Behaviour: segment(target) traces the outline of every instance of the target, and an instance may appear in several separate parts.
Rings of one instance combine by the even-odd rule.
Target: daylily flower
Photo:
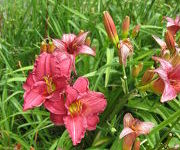
[[[175,20],[169,17],[164,17],[167,21],[167,28],[171,33],[173,36],[178,32],[179,29],[180,31],[180,16],[177,16]]]
[[[121,40],[119,45],[118,52],[119,56],[119,60],[120,64],[122,64],[126,66],[127,58],[127,57],[133,53],[133,47],[129,39],[124,39],[126,40]]]
[[[94,130],[96,129],[96,125],[99,121],[99,116],[98,118],[99,113],[103,112],[107,104],[103,94],[98,92],[90,91],[88,87],[89,83],[87,78],[79,77],[76,81],[73,86],[69,86],[66,91],[66,100],[65,104],[67,115],[59,115],[51,114],[51,119],[54,123],[56,125],[61,125],[64,123],[66,127],[73,142],[73,145],[77,145],[81,140],[84,136],[86,130]]]
[[[113,20],[108,11],[104,11],[103,14],[103,19],[105,28],[110,40],[111,40],[116,47],[118,46],[119,40],[116,28]]]
[[[24,90],[25,90],[24,97],[24,101],[23,110],[25,111],[32,108],[40,106],[43,104],[50,112],[57,114],[61,114],[63,109],[66,107],[62,108],[58,106],[64,105],[64,98],[62,94],[64,91],[67,85],[67,80],[69,79],[70,75],[71,59],[64,53],[59,51],[51,54],[45,52],[39,55],[39,56],[36,60],[34,67],[33,72],[30,73],[26,81],[23,86]]]
[[[143,122],[135,118],[133,118],[133,117],[130,113],[126,113],[123,120],[124,129],[122,131],[120,135],[120,139],[124,137],[123,144],[123,150],[131,150],[132,146],[136,139],[139,135],[143,135],[143,134],[145,135],[149,133],[150,131],[154,126],[155,125],[151,122]]]
[[[70,54],[71,58],[73,62],[74,72],[75,70],[75,57],[80,54],[86,54],[94,56],[96,55],[95,51],[90,47],[86,44],[86,38],[88,34],[88,32],[84,32],[76,36],[75,34],[63,34],[62,38],[61,40],[57,39],[53,39],[53,42],[57,49],[62,50],[60,51],[65,51]]]
[[[180,65],[178,65],[175,67],[169,62],[163,59],[157,57],[153,57],[154,60],[159,62],[160,63],[160,67],[154,70],[154,72],[158,73],[159,77],[158,79],[153,82],[153,86],[152,87],[154,92],[158,93],[162,93],[161,100],[161,102],[165,102],[173,99],[178,95],[176,94],[180,93]]]

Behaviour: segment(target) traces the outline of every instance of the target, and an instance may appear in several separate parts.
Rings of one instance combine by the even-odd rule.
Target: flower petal
[[[85,118],[81,116],[72,117],[70,116],[66,116],[68,117],[64,117],[64,121],[65,127],[66,127],[73,142],[73,145],[76,145],[81,142],[81,140],[84,136],[86,130],[86,126],[87,126]]]
[[[167,47],[165,42],[158,37],[154,35],[152,36],[155,40],[160,46],[162,50],[165,50],[166,48]]]
[[[88,32],[85,32],[81,34],[76,37],[73,41],[72,47],[74,45],[75,46],[79,46],[84,45],[86,38],[88,34]]]
[[[128,134],[128,135],[124,137],[123,142],[123,150],[132,150],[132,147],[134,142],[136,138],[136,137],[135,133],[130,133],[132,134]]]
[[[31,87],[35,82],[34,76],[32,72],[30,73],[29,74],[26,80],[26,81],[23,85],[23,89],[27,91],[28,89],[29,91]]]
[[[142,122],[137,119],[135,120],[137,120],[135,126],[135,128],[137,136],[144,134],[145,134],[145,135],[149,133],[152,128],[154,127],[154,123],[150,122]]]
[[[164,84],[164,88],[163,93],[161,97],[161,102],[165,102],[173,99],[177,96],[177,94],[175,90],[172,85],[171,85],[169,80],[168,77],[167,72],[166,72],[160,68],[153,70],[158,73],[161,79],[163,80]]]
[[[173,69],[171,73],[169,73],[169,78],[173,80],[179,80],[180,82],[180,65],[179,65]]]
[[[59,74],[60,75],[57,71],[56,73],[56,61],[53,55],[51,54],[46,53],[44,52],[43,54],[42,52],[36,60],[34,67],[34,71],[36,79],[39,81],[40,80],[44,80],[42,79],[46,76],[52,76],[55,72],[55,74]]]
[[[130,113],[126,113],[123,119],[123,123],[124,127],[131,127],[133,123],[134,119],[132,115]]]
[[[44,103],[45,108],[49,110],[51,113],[58,114],[66,114],[66,110],[64,102],[64,98],[63,95],[57,92],[55,93],[57,94],[53,94],[53,96],[49,99],[47,99]]]
[[[63,117],[66,115],[62,115],[50,113],[50,120],[56,125],[64,125],[64,122]]]
[[[83,93],[88,91],[89,86],[89,82],[87,78],[83,77],[79,77],[74,84],[73,87],[74,88],[80,93]]]
[[[76,37],[76,35],[74,34],[63,34],[62,39],[63,42],[67,44],[67,46],[70,46],[68,45],[72,43],[72,42]]]
[[[76,91],[73,87],[68,86],[66,90],[66,107],[67,107],[73,102],[77,99],[78,95],[77,89]]]
[[[97,114],[103,112],[106,107],[107,104],[106,99],[105,99],[103,94],[98,92],[97,92],[90,91],[78,97],[85,107],[85,109],[83,113],[86,117],[87,116],[91,114]]]
[[[127,127],[125,127],[120,134],[120,139],[121,139],[129,134],[134,133],[134,132],[131,128]]]
[[[173,69],[172,65],[167,61],[158,57],[154,57],[153,55],[152,59],[154,59],[154,60],[159,62],[161,66],[160,66],[164,71],[169,72]]]
[[[76,51],[77,55],[80,54],[85,54],[95,56],[96,54],[96,53],[93,49],[86,45],[82,45],[77,48],[77,53]]]
[[[64,76],[55,76],[54,75],[53,80],[54,85],[55,83],[56,91],[60,91],[58,92],[65,90],[66,86],[68,85],[67,80],[68,79]]]
[[[44,93],[46,89],[45,89],[46,87],[45,82],[41,81],[40,81],[36,83],[35,83],[32,88],[33,89],[31,89],[28,91],[24,93],[24,98],[23,111],[25,111],[29,109],[33,109],[32,108],[40,106],[45,100],[45,96],[42,94]]]
[[[99,118],[98,115],[93,115],[89,116],[85,119],[87,119],[87,129],[90,130],[95,130],[96,128],[97,123],[99,122]]]
[[[58,65],[56,65],[58,72],[60,72],[61,76],[71,77],[69,76],[71,75],[72,61],[70,55],[67,53],[59,51],[56,51],[53,53],[56,58],[56,61]],[[57,73],[55,74],[60,74],[58,73]]]
[[[171,83],[165,82],[165,87],[163,93],[161,97],[161,102],[165,102],[170,100],[174,100],[172,99],[176,98],[177,94],[175,89],[174,89],[172,85],[169,84]]]
[[[54,39],[52,40],[56,48],[61,51],[67,51],[67,49],[66,44],[62,41],[58,39]]]

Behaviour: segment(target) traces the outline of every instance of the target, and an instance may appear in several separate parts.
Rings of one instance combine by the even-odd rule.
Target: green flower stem
[[[125,82],[125,94],[128,94],[129,92],[127,79],[125,67],[126,66],[122,65],[123,73],[123,78]]]
[[[153,81],[148,84],[141,86],[137,87],[138,89],[138,90],[142,91],[146,91],[151,89],[153,82]]]

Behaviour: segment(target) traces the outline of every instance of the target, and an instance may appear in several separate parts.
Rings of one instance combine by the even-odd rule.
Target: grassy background
[[[180,103],[178,98],[166,104],[161,104],[159,101],[160,97],[152,94],[144,95],[134,94],[135,82],[131,75],[130,71],[132,66],[140,62],[144,62],[144,67],[143,72],[154,63],[149,59],[160,50],[152,38],[152,34],[162,37],[166,28],[162,20],[163,16],[175,17],[180,11],[180,6],[178,6],[178,0],[151,0],[147,1],[133,0],[48,0],[48,8],[46,0],[0,0],[0,149],[5,150],[14,148],[17,143],[21,144],[24,149],[29,149],[31,145],[37,150],[41,149],[43,150],[48,149],[53,150],[60,147],[66,150],[74,149],[81,150],[85,149],[92,150],[102,150],[107,149],[116,150],[120,149],[122,141],[118,139],[123,127],[122,120],[125,112],[131,112],[135,116],[142,120],[146,120],[154,122],[156,126],[149,136],[141,136],[143,143],[141,148],[146,150],[155,149],[162,149],[162,142],[170,147],[179,143],[180,133],[180,125],[179,121],[180,111]],[[23,96],[22,84],[25,80],[30,69],[31,71],[35,56],[39,54],[39,46],[45,34],[45,21],[47,10],[49,19],[48,24],[48,35],[53,38],[61,38],[62,34],[72,32],[77,34],[81,30],[90,31],[89,35],[92,40],[92,46],[96,46],[96,52],[97,54],[95,58],[88,56],[79,56],[76,61],[78,75],[88,77],[90,81],[90,88],[104,93],[108,102],[108,106],[105,112],[101,116],[101,121],[98,125],[97,130],[87,133],[85,137],[77,147],[73,147],[72,144],[64,127],[56,127],[49,121],[49,113],[42,108],[37,108],[32,111],[22,112]],[[105,10],[109,11],[113,17],[119,34],[121,34],[121,26],[123,18],[127,15],[131,17],[131,30],[137,24],[141,24],[141,29],[137,38],[133,40],[134,46],[134,56],[133,60],[129,61],[126,69],[128,76],[128,84],[132,94],[128,98],[124,96],[122,88],[121,78],[122,72],[118,62],[117,53],[113,48],[106,35],[102,19],[102,15]],[[127,103],[122,103],[122,99],[127,99]],[[143,74],[142,72],[137,80],[139,81]]]

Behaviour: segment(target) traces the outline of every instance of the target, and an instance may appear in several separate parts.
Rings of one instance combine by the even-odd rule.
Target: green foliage
[[[118,62],[117,52],[113,50],[107,36],[103,25],[102,16],[104,10],[108,10],[111,14],[117,27],[118,33],[121,33],[121,26],[123,18],[127,15],[131,18],[130,33],[136,24],[141,24],[141,29],[139,34],[133,42],[134,46],[134,56],[128,63],[129,67],[141,61],[144,63],[144,67],[143,72],[152,65],[151,56],[158,53],[158,46],[151,37],[154,34],[162,37],[165,30],[165,24],[162,23],[163,16],[175,17],[180,10],[177,0],[165,1],[167,0],[152,0],[148,1],[130,0],[48,0],[48,8],[46,0],[5,0],[0,2],[0,150],[14,149],[16,144],[21,144],[23,148],[28,150],[31,146],[37,149],[47,149],[54,150],[61,147],[66,150],[80,150],[84,149],[91,150],[107,150],[105,149],[117,150],[121,149],[122,141],[118,137],[123,128],[123,124],[122,120],[125,112],[130,112],[138,118],[142,120],[154,122],[156,126],[148,136],[141,136],[142,148],[147,150],[154,149],[161,149],[164,143],[170,147],[179,144],[180,134],[180,124],[179,120],[180,112],[180,103],[179,98],[165,104],[159,103],[160,97],[149,93],[146,95],[139,95],[135,89],[135,81],[131,76],[131,68],[126,68],[127,76],[128,86],[131,93],[125,97],[122,87],[122,69]],[[84,56],[79,56],[76,61],[77,71],[79,75],[88,77],[90,81],[90,88],[104,93],[108,101],[108,105],[105,111],[100,117],[100,122],[95,131],[87,132],[84,139],[77,147],[73,147],[67,132],[64,127],[56,127],[50,121],[48,112],[42,108],[38,108],[25,112],[22,111],[23,99],[23,92],[22,85],[26,78],[28,73],[32,68],[35,58],[39,53],[39,45],[45,35],[45,30],[46,14],[48,10],[48,25],[47,32],[49,37],[56,38],[61,38],[63,33],[77,33],[82,29],[86,31],[90,31],[90,36],[92,40],[92,45],[96,47],[96,57]],[[137,79],[137,82],[142,78],[142,72]]]

